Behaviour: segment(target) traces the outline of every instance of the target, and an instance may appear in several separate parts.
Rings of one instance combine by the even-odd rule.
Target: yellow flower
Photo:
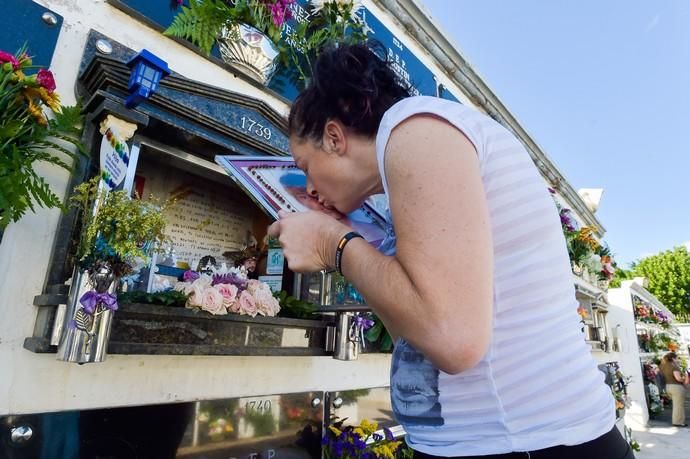
[[[387,445],[382,445],[372,448],[372,450],[378,458],[389,459],[394,459],[393,455],[390,449]]]
[[[336,436],[340,436],[342,433],[343,432],[333,426],[329,426],[329,428]]]
[[[362,439],[364,439],[369,436],[366,434],[362,428],[358,427],[357,427],[353,429],[353,432],[358,435]]]
[[[374,432],[378,430],[378,424],[375,422],[370,422],[366,419],[363,419],[360,424],[360,428],[368,435],[366,436],[373,434]]]
[[[384,459],[395,459],[395,453],[401,442],[389,442],[372,448],[372,451],[375,453],[377,457]]]
[[[60,100],[58,94],[55,92],[49,93],[45,88],[41,87],[38,90],[41,100],[53,111],[59,113],[61,109]]]
[[[578,239],[586,244],[594,251],[598,249],[600,245],[594,237],[594,232],[591,227],[585,226],[580,231],[576,239]]]
[[[36,120],[39,124],[43,125],[47,125],[47,121],[40,107],[34,103],[31,98],[27,97],[28,107],[29,112]]]

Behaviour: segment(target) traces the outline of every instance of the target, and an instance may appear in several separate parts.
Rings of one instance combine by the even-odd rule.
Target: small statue
[[[97,261],[89,271],[89,279],[94,289],[98,293],[104,293],[109,289],[112,283],[117,277],[111,264],[105,261]]]
[[[212,274],[213,270],[216,266],[216,259],[212,256],[208,255],[201,258],[198,264],[196,271],[200,273]]]
[[[260,252],[253,248],[246,248],[243,250],[238,252],[230,251],[224,252],[223,256],[231,260],[234,267],[242,269],[250,278],[254,278],[257,267],[257,263],[260,256]]]

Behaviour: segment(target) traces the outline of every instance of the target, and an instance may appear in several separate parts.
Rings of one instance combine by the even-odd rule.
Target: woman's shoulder
[[[477,110],[457,102],[430,96],[412,96],[399,101],[388,109],[384,115],[383,122],[390,122],[396,120],[404,119],[419,114],[435,114],[444,117],[454,114],[481,114]]]

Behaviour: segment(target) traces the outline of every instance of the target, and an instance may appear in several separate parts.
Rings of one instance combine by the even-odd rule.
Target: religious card
[[[311,210],[323,212],[345,223],[359,233],[374,246],[378,247],[385,237],[384,224],[384,214],[381,210],[384,198],[379,196],[364,203],[362,207],[348,215],[344,215],[333,209],[326,208],[307,192],[307,180],[305,175],[295,164],[291,157],[250,156],[225,156],[217,155],[214,160],[223,167],[231,178],[266,212],[273,218],[277,220],[280,209],[287,212],[302,212]]]

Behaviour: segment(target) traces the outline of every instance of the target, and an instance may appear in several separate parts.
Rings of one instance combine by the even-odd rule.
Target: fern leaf
[[[224,25],[233,19],[233,10],[223,0],[190,0],[189,7],[183,6],[181,10],[176,16],[170,26],[164,32],[165,35],[172,36],[185,39],[192,42],[209,56],[216,40]]]

